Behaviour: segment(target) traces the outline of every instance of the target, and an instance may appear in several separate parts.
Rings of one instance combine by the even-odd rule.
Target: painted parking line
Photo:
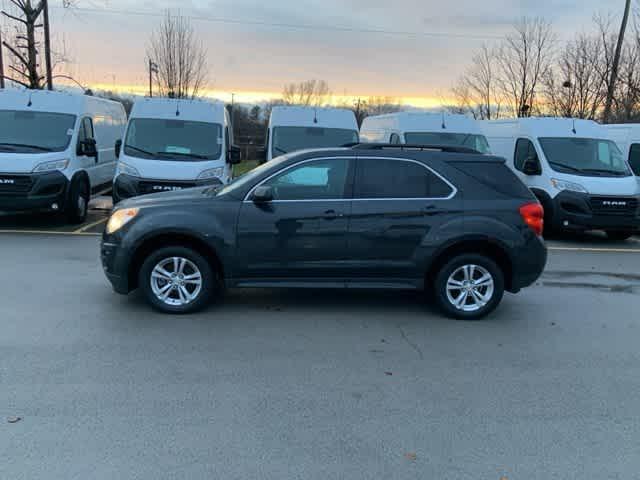
[[[87,231],[101,224],[106,222],[108,219],[108,217],[105,217],[93,222],[83,226],[80,228],[70,233],[72,233],[76,234],[81,233],[88,233]]]
[[[19,234],[42,235],[72,236],[91,236],[98,237],[102,235],[101,233],[70,231],[41,230],[34,230],[12,229],[0,229],[0,234]]]
[[[640,249],[632,248],[617,248],[595,247],[568,247],[548,246],[548,251],[560,251],[579,252],[602,253],[640,253]]]

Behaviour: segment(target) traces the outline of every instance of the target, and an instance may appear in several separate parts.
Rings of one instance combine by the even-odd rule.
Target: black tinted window
[[[479,182],[495,191],[503,194],[509,197],[524,198],[530,197],[531,193],[525,185],[506,165],[497,163],[471,162],[458,163],[456,162],[454,166]]]
[[[640,176],[640,144],[633,144],[631,147],[629,157],[629,162],[633,171],[635,175]]]
[[[264,184],[272,187],[274,200],[307,200],[340,199],[346,197],[347,182],[349,170],[349,159],[331,159],[306,162],[291,168],[276,176]]]
[[[425,167],[417,163],[401,160],[373,159],[359,159],[355,190],[355,198],[439,198],[448,197],[452,192],[451,187]]]
[[[514,160],[514,165],[517,170],[523,171],[524,164],[528,157],[538,159],[535,147],[531,141],[527,139],[518,139],[516,144],[516,148]]]

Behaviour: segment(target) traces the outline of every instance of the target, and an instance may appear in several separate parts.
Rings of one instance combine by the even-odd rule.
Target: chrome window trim
[[[457,187],[439,173],[428,166],[418,161],[410,159],[394,157],[348,156],[341,156],[337,157],[319,157],[300,161],[274,173],[253,186],[244,198],[243,203],[254,203],[250,198],[255,189],[267,182],[274,177],[294,167],[310,162],[326,160],[357,160],[361,159],[370,160],[385,160],[402,161],[416,164],[424,168],[447,184],[451,189],[450,195],[446,197],[422,197],[400,198],[351,198],[329,199],[310,199],[288,200],[273,200],[268,203],[317,202],[333,202],[356,201],[413,201],[417,200],[436,201],[450,200],[456,196],[458,192]]]

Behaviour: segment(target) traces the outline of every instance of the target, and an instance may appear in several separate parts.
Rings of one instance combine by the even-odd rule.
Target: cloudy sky
[[[624,5],[622,0],[280,0],[261,1],[241,0],[77,0],[80,8],[70,11],[59,8],[63,0],[51,0],[53,28],[58,42],[64,41],[73,63],[69,72],[88,85],[117,86],[121,89],[143,88],[147,80],[144,61],[146,44],[153,28],[161,19],[163,8],[179,9],[182,14],[193,19],[194,26],[208,49],[209,88],[224,97],[233,91],[246,101],[279,93],[285,83],[313,78],[326,79],[336,95],[358,96],[379,95],[398,97],[415,104],[427,104],[445,96],[479,44],[492,41],[509,31],[511,24],[520,17],[541,15],[551,18],[560,37],[589,28],[594,13]]]

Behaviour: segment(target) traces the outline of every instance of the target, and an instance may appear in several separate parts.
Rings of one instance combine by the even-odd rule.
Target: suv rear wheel
[[[466,320],[475,320],[483,318],[494,310],[499,305],[504,293],[504,274],[495,262],[486,256],[474,254],[463,254],[453,258],[440,269],[436,276],[434,284],[436,302],[443,312],[450,317]]]
[[[191,313],[200,310],[208,305],[218,286],[217,277],[206,259],[192,249],[183,247],[164,247],[150,254],[144,262],[139,273],[139,285],[148,302],[156,309],[164,313],[179,314]]]

